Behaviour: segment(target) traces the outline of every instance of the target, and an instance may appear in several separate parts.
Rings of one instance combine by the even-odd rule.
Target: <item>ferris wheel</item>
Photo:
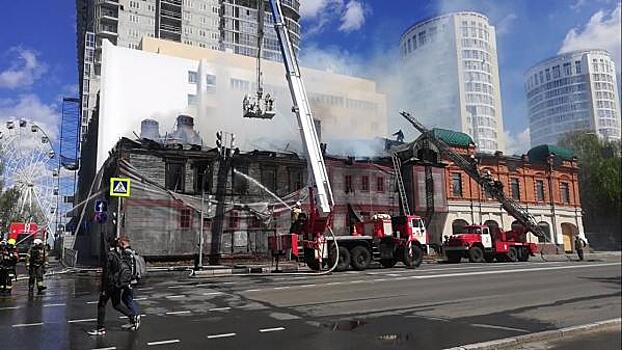
[[[0,125],[0,168],[4,191],[12,189],[17,192],[17,200],[13,207],[14,213],[24,222],[35,222],[41,227],[46,227],[48,232],[52,231],[55,220],[59,192],[58,185],[58,164],[55,153],[48,134],[39,126],[34,123],[20,118],[20,120],[10,120]]]

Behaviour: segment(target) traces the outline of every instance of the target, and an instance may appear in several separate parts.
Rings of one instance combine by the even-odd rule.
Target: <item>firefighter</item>
[[[290,233],[299,233],[298,230],[299,222],[299,218],[303,212],[301,208],[301,202],[299,201],[298,200],[291,210],[291,218]]]
[[[46,264],[45,248],[41,239],[35,239],[26,256],[26,265],[29,275],[29,294],[33,294],[34,286],[36,281],[38,295],[41,294],[46,288],[43,282],[43,276],[45,272]]]
[[[12,281],[16,276],[16,265],[19,259],[19,256],[15,247],[15,239],[12,238],[7,241],[3,240],[0,246],[0,294],[5,295],[10,295],[12,290]]]

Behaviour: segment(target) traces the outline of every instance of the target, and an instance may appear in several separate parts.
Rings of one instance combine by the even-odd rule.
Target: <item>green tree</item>
[[[621,233],[621,226],[620,222],[622,189],[621,184],[621,174],[622,162],[620,148],[620,142],[603,141],[594,134],[582,133],[573,133],[567,135],[560,140],[559,145],[573,150],[578,158],[579,166],[579,180],[581,201],[584,214],[584,226],[587,233],[591,233],[593,237],[587,237],[595,244],[609,244],[612,249],[615,244],[619,248]]]

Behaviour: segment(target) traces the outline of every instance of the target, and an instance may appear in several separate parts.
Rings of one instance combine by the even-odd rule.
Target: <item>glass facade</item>
[[[565,134],[575,131],[592,131],[607,139],[620,139],[620,110],[614,62],[606,51],[599,50],[573,52],[557,56],[533,67],[527,73],[525,87],[528,103],[531,142],[532,146],[543,144],[555,144]]]

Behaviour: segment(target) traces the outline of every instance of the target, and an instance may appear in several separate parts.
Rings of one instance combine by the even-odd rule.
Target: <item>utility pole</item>
[[[221,240],[223,231],[225,208],[225,200],[227,184],[227,177],[232,164],[231,156],[233,152],[231,152],[235,145],[235,134],[219,131],[215,134],[217,135],[216,144],[219,154],[219,163],[217,175],[216,198],[217,205],[212,227],[212,235],[209,262],[210,265],[218,265],[220,261]],[[229,148],[226,147],[227,136],[229,136]]]

